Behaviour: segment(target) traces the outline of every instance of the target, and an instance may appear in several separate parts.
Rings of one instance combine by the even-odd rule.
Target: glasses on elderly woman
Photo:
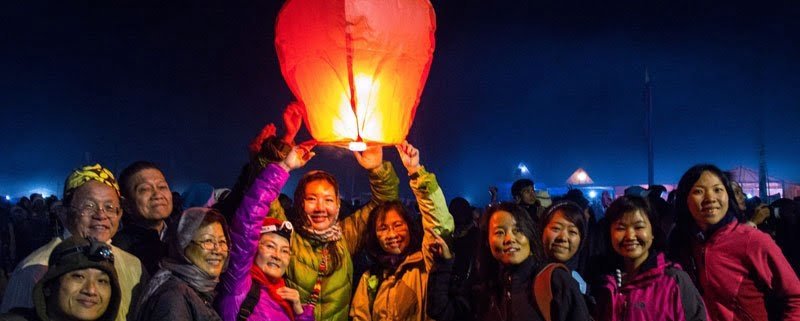
[[[209,251],[215,249],[213,248],[218,248],[223,251],[225,251],[228,249],[228,245],[226,240],[223,240],[217,241],[213,239],[204,239],[206,240],[195,241],[197,240],[192,240],[191,242],[198,245],[205,250]]]
[[[92,216],[96,215],[101,212],[111,217],[117,217],[121,215],[122,211],[120,207],[112,204],[105,204],[101,206],[96,204],[92,202],[88,202],[77,207],[72,207],[72,209],[82,216]]]

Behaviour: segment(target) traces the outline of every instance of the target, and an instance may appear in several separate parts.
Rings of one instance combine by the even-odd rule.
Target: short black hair
[[[525,178],[517,180],[512,184],[511,190],[511,193],[514,198],[519,197],[521,193],[521,191],[529,186],[534,187],[534,183],[532,180]]]
[[[147,161],[141,161],[141,160],[133,163],[128,166],[122,170],[118,176],[118,180],[120,189],[120,193],[123,197],[128,198],[132,198],[130,184],[132,183],[131,180],[134,175],[146,169],[154,169],[159,171],[163,176],[164,173],[155,163]]]

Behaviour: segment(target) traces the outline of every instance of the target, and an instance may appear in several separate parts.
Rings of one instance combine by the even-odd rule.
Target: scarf
[[[85,166],[79,169],[75,169],[67,178],[64,185],[64,195],[63,199],[67,199],[81,186],[90,181],[97,181],[106,184],[114,189],[118,196],[120,195],[120,189],[114,176],[109,169],[103,167],[99,164],[89,166]]]
[[[150,297],[168,280],[174,276],[185,282],[202,297],[209,301],[213,298],[215,294],[214,290],[220,278],[213,278],[197,267],[191,264],[180,264],[176,263],[170,259],[164,259],[160,264],[161,268],[149,281],[141,296],[137,305],[137,310],[134,319],[138,319]]]
[[[290,320],[294,321],[295,319],[294,311],[291,305],[279,295],[277,293],[277,289],[285,287],[285,282],[283,278],[273,280],[267,277],[259,267],[253,264],[250,269],[250,274],[253,280],[265,288],[270,298],[280,306],[286,313]]]
[[[339,241],[342,237],[341,227],[340,229],[338,222],[330,226],[328,229],[320,231],[312,229],[306,226],[303,226],[302,229],[305,233],[304,234],[309,238],[320,243],[326,243]]]

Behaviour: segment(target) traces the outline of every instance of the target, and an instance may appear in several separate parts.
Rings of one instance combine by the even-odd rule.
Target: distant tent
[[[743,166],[739,166],[727,171],[730,179],[739,183],[744,193],[756,196],[760,194],[758,185],[759,181],[759,176],[757,171]],[[796,184],[774,177],[767,177],[767,195],[771,195],[775,198],[780,197],[784,197],[791,198],[800,195],[800,186]]]
[[[581,168],[579,168],[566,180],[567,184],[574,185],[579,185],[594,184],[593,180],[591,179],[586,171]]]

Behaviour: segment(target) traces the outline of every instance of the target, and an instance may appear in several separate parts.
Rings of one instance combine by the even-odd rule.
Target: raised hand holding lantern
[[[280,12],[276,24],[275,44],[283,76],[288,85],[303,107],[303,115],[307,129],[317,142],[362,149],[369,145],[388,145],[399,144],[404,140],[413,121],[420,96],[427,78],[434,49],[435,14],[429,0],[287,0]]]

